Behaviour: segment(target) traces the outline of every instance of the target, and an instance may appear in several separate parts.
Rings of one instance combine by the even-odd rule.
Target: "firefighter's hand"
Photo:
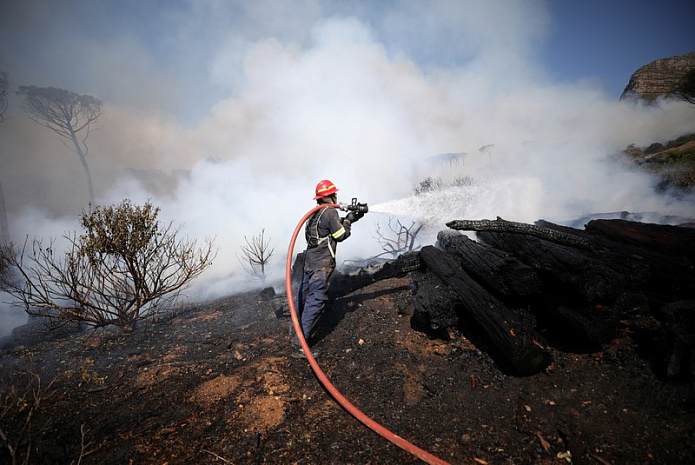
[[[346,215],[345,219],[349,221],[350,223],[354,223],[364,216],[364,213],[357,212],[351,211]]]

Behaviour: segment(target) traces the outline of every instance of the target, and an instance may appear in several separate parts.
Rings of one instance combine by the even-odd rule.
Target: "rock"
[[[267,287],[260,291],[259,297],[264,301],[272,300],[276,295],[275,289],[271,286]]]
[[[620,98],[622,100],[643,100],[648,102],[652,102],[661,97],[672,95],[677,85],[689,70],[695,68],[695,52],[691,52],[683,55],[675,56],[656,60],[648,64],[643,66],[633,73],[629,81]]]

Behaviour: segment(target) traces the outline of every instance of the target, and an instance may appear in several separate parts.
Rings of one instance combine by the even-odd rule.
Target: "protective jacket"
[[[319,210],[312,215],[307,222],[305,230],[305,235],[307,243],[307,248],[304,267],[305,270],[323,270],[330,273],[335,269],[336,263],[335,254],[337,242],[341,242],[350,236],[351,232],[351,224],[349,220],[339,218],[338,209],[330,207],[326,207]]]

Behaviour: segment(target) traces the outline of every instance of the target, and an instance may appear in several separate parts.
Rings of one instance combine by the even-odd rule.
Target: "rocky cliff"
[[[621,95],[620,99],[640,99],[648,101],[653,101],[660,97],[673,94],[674,89],[689,70],[695,68],[695,52],[691,52],[686,54],[657,60],[643,66],[633,73],[628,84]]]

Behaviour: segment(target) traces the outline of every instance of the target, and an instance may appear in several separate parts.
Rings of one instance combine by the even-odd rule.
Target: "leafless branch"
[[[411,251],[419,249],[415,244],[417,235],[424,225],[419,224],[414,221],[407,227],[398,219],[389,218],[388,226],[391,233],[385,234],[382,230],[379,222],[376,226],[376,238],[385,252],[376,256],[375,258],[385,255],[390,255],[394,258],[405,252]]]
[[[273,254],[274,248],[270,248],[270,238],[265,239],[265,229],[263,228],[260,233],[249,240],[245,235],[244,238],[246,245],[241,245],[242,257],[237,257],[244,270],[253,277],[265,282],[267,277],[266,272],[266,266]]]
[[[9,453],[13,465],[20,463],[25,464],[31,463],[31,453],[33,446],[33,440],[42,433],[45,425],[37,426],[35,420],[40,408],[42,401],[52,393],[52,389],[55,379],[44,385],[41,378],[38,374],[27,371],[12,371],[0,387],[0,440],[2,445]]]

